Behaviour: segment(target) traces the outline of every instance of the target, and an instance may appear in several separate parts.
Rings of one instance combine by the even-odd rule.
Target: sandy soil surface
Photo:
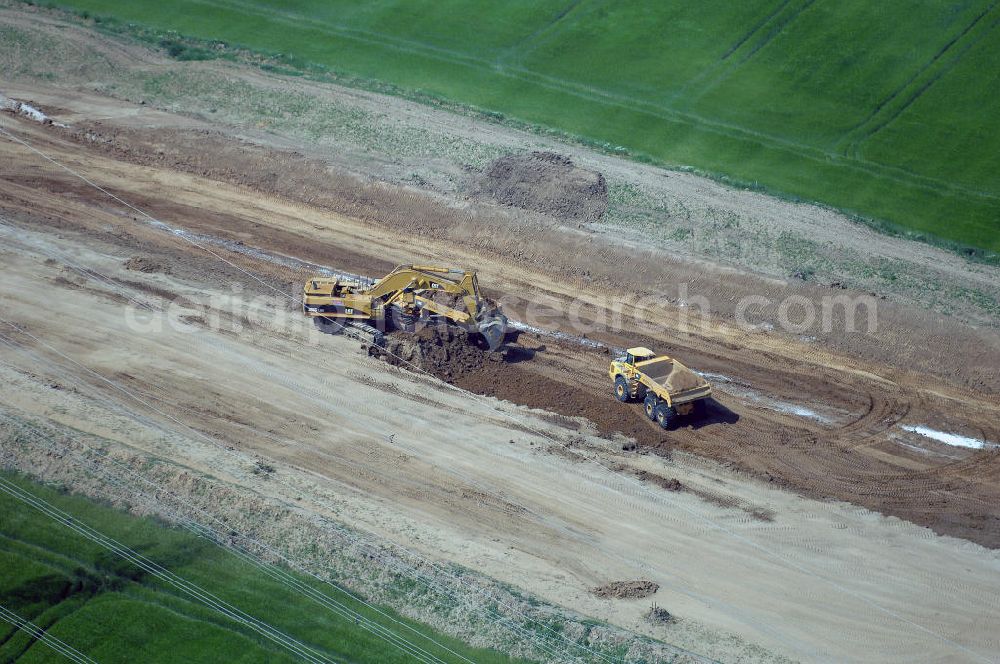
[[[338,170],[437,196],[449,209],[477,196],[493,167],[529,158],[532,152],[555,153],[571,159],[578,172],[601,173],[602,184],[583,177],[581,184],[606,189],[607,207],[602,216],[586,215],[569,225],[589,239],[631,243],[645,251],[656,249],[655,264],[670,263],[670,283],[655,283],[657,290],[681,301],[688,295],[704,294],[723,315],[744,291],[754,293],[769,283],[748,281],[747,272],[765,276],[796,292],[804,279],[809,285],[875,293],[909,309],[919,308],[978,325],[996,326],[1000,318],[1000,279],[996,268],[964,261],[947,252],[874,233],[835,212],[728,187],[680,170],[669,171],[604,155],[536,133],[387,96],[296,77],[281,77],[230,62],[177,62],[123,39],[104,37],[81,22],[38,8],[0,0],[0,23],[4,31],[0,60],[5,81],[25,83],[28,97],[41,93],[34,84],[59,85],[59,95],[46,101],[57,108],[61,97],[72,92],[95,93],[129,102],[92,109],[87,118],[114,117],[117,125],[146,126],[142,116],[154,107],[182,114],[183,121],[210,129],[219,126],[258,143],[298,151]],[[918,321],[946,343],[950,329],[936,314]],[[859,342],[834,336],[823,340],[848,351]],[[563,217],[540,215],[532,220],[536,225],[563,224]],[[599,211],[602,206],[582,205],[576,211]],[[677,293],[680,283],[688,284],[688,293]],[[170,143],[159,146],[170,159]],[[738,268],[738,277],[719,267]],[[540,209],[560,208],[551,201]]]
[[[752,347],[738,346],[706,329],[685,339],[653,338],[704,371],[726,371],[708,420],[666,433],[608,396],[605,352],[544,334],[522,333],[516,346],[526,359],[456,374],[455,384],[509,400],[484,399],[364,356],[353,340],[316,334],[297,313],[290,298],[307,269],[287,256],[371,275],[396,261],[453,259],[482,266],[483,283],[526,297],[567,297],[555,281],[428,238],[406,246],[389,229],[300,202],[166,167],[135,165],[65,130],[5,116],[1,126],[190,236],[157,227],[11,140],[3,141],[4,317],[38,339],[10,330],[4,336],[55,364],[47,368],[5,349],[4,358],[22,371],[9,377],[3,403],[21,412],[41,415],[213,473],[213,456],[197,441],[162,451],[107,428],[98,408],[88,413],[62,403],[67,391],[48,387],[68,372],[108,399],[136,407],[85,368],[157,402],[173,430],[179,422],[308,477],[320,495],[351,498],[336,514],[349,523],[523,587],[548,600],[698,650],[708,634],[727,634],[794,658],[909,659],[930,653],[962,657],[952,641],[984,654],[994,647],[987,624],[996,617],[996,553],[840,502],[816,502],[780,488],[837,497],[987,544],[995,543],[996,454],[935,444],[902,430],[898,423],[932,424],[996,439],[994,398],[950,383],[824,353],[759,332]],[[646,603],[596,599],[588,589],[630,577],[659,582],[656,602],[681,618],[680,627],[645,623]],[[126,298],[169,308],[170,317],[145,320]],[[726,461],[737,473],[675,451],[688,450]],[[252,475],[225,479],[267,492]],[[59,301],[57,318],[37,302]],[[789,405],[815,410],[814,416],[796,415]],[[188,243],[207,245],[215,257]]]
[[[0,135],[1,366],[4,409],[100,436],[134,453],[168,460],[247,492],[340,520],[356,528],[511,584],[556,604],[724,661],[787,657],[809,661],[977,661],[1000,650],[993,628],[1000,617],[1000,453],[988,443],[1000,441],[1000,338],[995,327],[913,306],[904,289],[878,300],[878,333],[772,330],[776,306],[759,306],[755,330],[734,325],[734,303],[747,295],[821,302],[836,287],[747,271],[637,237],[608,211],[586,225],[548,214],[453,198],[457,189],[371,179],[320,157],[310,145],[153,108],[74,88],[0,80],[0,93],[34,104],[67,128],[0,112],[0,127],[107,189],[104,194],[14,140]],[[470,265],[521,326],[503,362],[473,357],[415,372],[366,356],[354,340],[319,333],[298,313],[295,299],[305,276],[323,267],[374,277],[403,262]],[[605,368],[614,349],[638,343],[673,354],[711,380],[716,392],[705,418],[665,432],[611,397]],[[994,289],[996,274],[925,247],[881,239],[851,225],[825,226],[842,244],[935,268],[957,282]],[[636,578],[660,585],[652,598],[678,620],[659,625],[646,621],[650,599],[600,599],[592,589]],[[786,204],[675,174],[705,196],[740,196],[772,214]],[[287,486],[221,458],[218,446],[274,464]],[[614,178],[641,168],[567,150],[575,162]],[[713,314],[692,319],[684,314],[693,293],[710,298]],[[927,434],[959,434],[983,448],[955,446]],[[815,221],[790,214],[784,223],[815,232]],[[156,223],[110,196],[119,196],[162,223]],[[461,135],[470,119],[458,118],[448,127]],[[630,314],[605,325],[623,302]],[[696,284],[696,292],[677,293],[678,281]]]

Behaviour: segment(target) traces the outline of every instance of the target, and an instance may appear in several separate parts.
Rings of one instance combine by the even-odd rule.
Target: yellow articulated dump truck
[[[321,324],[328,324],[351,329],[355,335],[372,345],[382,345],[387,320],[395,328],[411,331],[417,326],[436,319],[460,326],[481,336],[490,351],[498,350],[504,343],[507,319],[497,303],[483,296],[480,290],[476,273],[470,270],[433,266],[401,265],[381,279],[369,282],[340,277],[319,276],[309,279],[305,284],[303,294],[303,313]]]
[[[628,348],[625,355],[612,361],[609,370],[609,375],[614,384],[614,395],[619,401],[626,402],[642,399],[646,415],[666,429],[673,425],[679,417],[700,413],[703,409],[705,401],[711,394],[711,385],[697,374],[676,360],[665,355],[658,356],[648,348],[642,347]]]

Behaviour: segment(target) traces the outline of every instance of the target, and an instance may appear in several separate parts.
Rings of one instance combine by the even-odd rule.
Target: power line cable
[[[149,574],[232,620],[247,627],[305,660],[317,664],[326,662],[337,663],[336,659],[331,658],[268,624],[255,618],[205,590],[195,583],[188,581],[112,538],[107,536],[27,490],[0,476],[0,491],[42,513],[66,528],[114,553]]]
[[[671,499],[672,504],[708,526],[754,549],[759,553],[803,574],[820,580],[836,590],[868,605],[877,611],[985,662],[992,661],[979,653],[896,612],[830,578],[823,576],[803,565],[744,536],[679,502]],[[170,227],[152,216],[97,184],[76,171],[54,159],[0,126],[0,132],[60,168],[77,177],[89,185],[149,220],[156,227],[163,229]],[[189,237],[179,234],[181,238],[269,289],[301,305],[302,300],[282,291]],[[434,378],[434,376],[413,363],[392,353],[387,353],[416,372]],[[443,382],[473,400],[480,400],[480,396]],[[652,495],[651,490],[635,478],[631,478],[639,490]],[[558,445],[557,441],[543,431],[532,431]],[[584,462],[598,465],[607,471],[606,466],[595,460],[588,458]],[[511,419],[517,421],[512,415],[505,413]]]
[[[78,664],[98,664],[95,660],[51,634],[28,620],[23,618],[14,612],[0,605],[0,619],[12,625],[53,650]]]

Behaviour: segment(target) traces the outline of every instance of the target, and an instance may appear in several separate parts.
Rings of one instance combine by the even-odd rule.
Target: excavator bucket
[[[306,315],[336,323],[337,330],[356,337],[372,349],[384,345],[383,332],[368,323],[383,320],[388,313],[397,329],[412,331],[416,322],[436,318],[461,327],[468,332],[481,334],[491,352],[503,347],[508,321],[497,303],[482,296],[475,271],[433,266],[401,265],[386,276],[372,282],[358,277],[345,278],[315,277],[306,282],[303,292],[303,310]]]
[[[485,340],[490,352],[498,350],[503,344],[506,334],[507,319],[504,315],[501,314],[482,320],[479,324],[478,328]]]

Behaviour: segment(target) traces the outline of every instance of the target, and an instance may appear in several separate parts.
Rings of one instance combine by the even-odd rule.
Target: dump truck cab
[[[655,353],[650,349],[643,347],[634,347],[626,350],[624,355],[612,361],[609,370],[609,375],[615,383],[615,396],[622,401],[626,401],[636,397],[641,388],[638,376],[637,364],[655,357]],[[615,380],[618,376],[623,377],[622,381]]]
[[[655,353],[650,349],[643,347],[634,347],[626,350],[625,363],[634,367],[636,363],[651,359],[655,357]]]
[[[646,415],[667,429],[680,417],[697,413],[711,394],[711,386],[700,376],[675,359],[666,355],[658,355],[648,348],[637,346],[626,350],[625,355],[610,362],[609,376],[613,382],[615,399],[625,402],[642,399]]]

